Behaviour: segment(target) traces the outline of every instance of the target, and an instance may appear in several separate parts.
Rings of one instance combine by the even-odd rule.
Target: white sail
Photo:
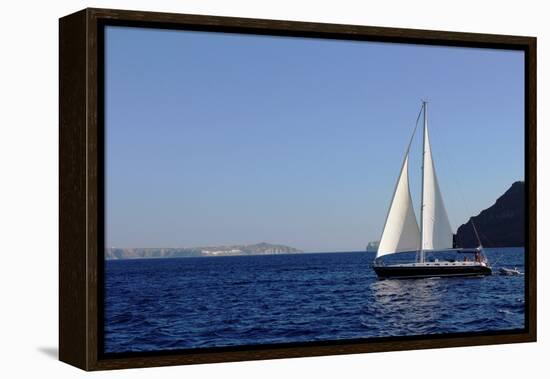
[[[417,250],[420,244],[420,230],[415,215],[409,187],[408,166],[408,154],[409,150],[408,148],[405,157],[391,203],[377,253],[376,257],[378,258],[385,255],[403,251],[413,251]]]
[[[452,248],[452,231],[440,190],[433,160],[427,124],[427,120],[425,117],[424,134],[424,150],[423,173],[423,197],[421,213],[422,233],[421,239],[422,241],[422,250],[436,250]]]

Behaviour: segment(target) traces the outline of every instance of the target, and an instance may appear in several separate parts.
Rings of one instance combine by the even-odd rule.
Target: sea
[[[524,248],[492,248],[485,251],[494,269],[494,275],[483,277],[411,279],[378,279],[371,267],[375,253],[357,252],[155,259],[105,260],[104,279],[104,353],[142,352],[273,344],[424,335],[442,335],[451,333],[504,331],[524,328],[525,316],[524,276],[502,276],[497,273],[500,267],[517,268],[524,273]]]

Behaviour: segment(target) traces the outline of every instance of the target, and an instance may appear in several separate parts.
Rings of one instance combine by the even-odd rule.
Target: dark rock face
[[[492,206],[484,210],[478,215],[472,218],[482,243],[484,247],[509,247],[524,246],[525,240],[525,199],[524,182],[518,181],[513,184]],[[478,247],[478,242],[473,229],[471,221],[469,221],[458,228],[455,240],[457,247]]]

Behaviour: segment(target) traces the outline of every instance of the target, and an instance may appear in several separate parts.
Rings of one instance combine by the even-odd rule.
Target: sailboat
[[[382,235],[373,265],[373,269],[380,278],[410,278],[491,275],[492,271],[484,252],[472,219],[472,225],[479,242],[479,247],[472,249],[461,249],[453,248],[453,235],[436,174],[428,131],[427,102],[422,100],[422,107],[418,116],[416,125],[406,150],[385,223]],[[409,184],[409,153],[418,124],[419,119],[423,113],[423,148],[422,185],[420,211],[420,227],[418,223],[415,214]],[[387,263],[381,258],[392,254],[414,252],[416,260],[410,263]],[[433,257],[440,253],[452,253],[459,253],[464,259],[441,260]],[[428,255],[433,258],[427,260]]]

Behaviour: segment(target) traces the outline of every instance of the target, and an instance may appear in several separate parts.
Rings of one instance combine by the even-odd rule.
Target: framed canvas
[[[86,370],[95,370],[525,342],[536,341],[536,38],[526,37],[100,9],[86,9],[60,19],[60,163],[59,360]]]

